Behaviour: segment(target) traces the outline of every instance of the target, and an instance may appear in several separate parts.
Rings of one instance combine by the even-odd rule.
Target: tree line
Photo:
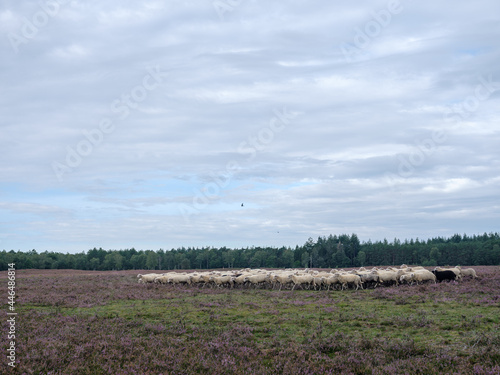
[[[7,270],[9,263],[16,263],[16,269],[69,269],[92,270],[122,270],[137,269],[160,270],[234,268],[308,268],[330,268],[408,264],[428,266],[461,265],[500,265],[500,235],[496,233],[471,236],[456,234],[448,238],[438,237],[426,240],[413,239],[402,242],[396,238],[392,241],[360,242],[356,234],[331,235],[327,237],[309,238],[304,245],[293,248],[287,247],[252,247],[233,249],[225,247],[181,248],[166,250],[137,250],[133,248],[122,250],[108,250],[94,248],[88,251],[74,254],[32,250],[26,252],[10,250],[0,251],[0,270]]]

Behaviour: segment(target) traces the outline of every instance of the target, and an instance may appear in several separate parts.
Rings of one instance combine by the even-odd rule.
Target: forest
[[[17,269],[68,269],[91,270],[118,270],[141,269],[156,270],[242,268],[297,268],[301,267],[318,268],[329,268],[408,264],[428,266],[463,265],[500,265],[500,234],[494,233],[471,236],[456,234],[448,238],[438,237],[426,240],[413,239],[401,241],[397,239],[391,241],[361,242],[356,234],[329,235],[328,237],[309,238],[302,246],[291,247],[252,247],[233,249],[225,247],[181,248],[166,250],[138,250],[134,249],[106,250],[98,248],[75,254],[44,251],[39,253],[34,249],[26,252],[10,250],[0,251],[0,270],[6,270],[9,263],[15,263]]]

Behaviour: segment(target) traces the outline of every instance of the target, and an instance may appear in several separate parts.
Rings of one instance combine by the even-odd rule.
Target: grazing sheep
[[[471,276],[473,278],[477,278],[477,275],[475,270],[471,268],[466,268],[468,269],[461,269],[461,273],[462,277],[465,276]]]
[[[406,284],[413,285],[414,278],[414,274],[412,273],[404,273],[406,274],[401,275],[399,280],[401,284],[408,283]]]
[[[456,266],[458,267],[450,268],[446,268],[436,267],[435,270],[438,271],[452,271],[456,276],[456,280],[461,280],[462,276],[461,275],[461,271],[460,266]]]
[[[292,281],[294,284],[292,291],[294,290],[297,285],[300,285],[303,289],[303,285],[307,285],[309,287],[313,281],[313,276],[307,274],[305,275],[296,275],[294,274],[289,276],[289,277]]]
[[[327,289],[329,292],[330,287],[333,286],[333,288],[336,288],[336,285],[339,285],[339,281],[338,276],[337,274],[326,277],[325,276],[323,283],[328,287]]]
[[[169,283],[168,282],[169,276],[167,275],[162,275],[164,276],[159,276],[154,279],[154,283],[165,284]]]
[[[416,267],[412,267],[412,271],[426,270],[424,267],[420,266],[414,266]]]
[[[176,275],[170,275],[170,277],[168,279],[168,283],[177,284],[191,284],[191,277],[193,276],[183,274],[180,274]]]
[[[245,277],[244,281],[253,284],[255,288],[258,288],[256,287],[263,284],[266,282],[267,274],[263,273],[258,273],[260,274],[256,274],[249,276]]]
[[[374,272],[378,275],[379,279],[379,283],[390,283],[394,282],[397,286],[398,284],[398,274],[397,272],[381,270],[377,270],[379,271],[372,271],[373,274]]]
[[[248,273],[244,273],[240,275],[235,277],[233,281],[237,286],[239,286],[243,287],[246,283],[245,279],[247,278],[245,277],[252,275]]]
[[[458,280],[461,276],[477,277],[476,271],[471,268],[461,270],[460,266],[447,269],[438,267],[431,272],[422,267],[409,268],[402,264],[401,268],[392,268],[366,270],[362,267],[356,270],[333,269],[329,272],[306,269],[292,269],[268,271],[247,269],[240,271],[212,271],[188,273],[182,273],[172,272],[160,274],[154,273],[137,275],[139,283],[203,285],[232,288],[253,284],[256,289],[260,286],[275,289],[279,283],[279,291],[288,285],[293,284],[289,289],[293,291],[299,286],[303,289],[325,290],[338,289],[344,290],[351,287],[357,289],[367,287],[376,287],[380,284],[420,284],[426,282],[434,282],[446,280]]]
[[[415,281],[417,284],[422,283],[427,281],[431,281],[435,283],[436,283],[436,276],[431,272],[427,270],[423,270],[411,273],[412,277],[412,281]]]
[[[196,274],[196,273],[192,275],[191,283],[194,284],[200,284],[202,281],[203,283],[202,276],[201,274]]]
[[[347,274],[343,275],[339,275],[338,278],[339,283],[342,285],[342,290],[347,289],[348,285],[348,284],[352,284],[356,286],[356,291],[361,286],[362,290],[363,288],[361,278],[357,275],[350,274]]]
[[[213,282],[219,288],[225,285],[229,285],[232,289],[233,285],[233,277],[228,275],[224,276],[211,276],[209,280]]]
[[[319,291],[320,290],[323,284],[323,277],[313,276],[313,280],[312,284],[314,288],[315,291],[316,289],[317,286]]]
[[[379,278],[378,274],[370,272],[358,272],[357,274],[361,279],[362,282],[366,284],[364,285],[373,285],[375,289],[376,288],[379,282]]]
[[[292,283],[292,281],[290,277],[292,274],[288,272],[286,273],[282,273],[277,275],[276,274],[274,278],[275,280],[280,286],[279,290],[281,291],[282,287]]]
[[[457,275],[454,272],[450,270],[432,270],[434,271],[430,271],[435,275],[437,281],[442,282],[440,281],[447,280],[455,280],[457,279]]]
[[[162,276],[162,274],[150,273],[151,274],[147,274],[141,275],[143,274],[138,274],[137,277],[139,278],[138,282],[141,283],[153,283],[156,277]]]

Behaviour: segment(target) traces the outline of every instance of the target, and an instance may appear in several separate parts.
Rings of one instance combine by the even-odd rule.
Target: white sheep
[[[281,291],[282,287],[292,282],[291,278],[289,277],[293,274],[289,272],[282,272],[284,273],[276,274],[274,277],[274,279],[280,286],[279,290]]]
[[[324,277],[320,276],[313,276],[313,280],[312,284],[315,290],[317,286],[319,291],[320,290],[323,284],[323,281]]]
[[[332,285],[334,289],[338,283],[339,284],[338,276],[337,274],[326,277],[325,277],[323,281],[324,285],[327,285],[327,288],[328,292],[330,288]]]
[[[436,277],[433,273],[429,271],[424,269],[425,270],[420,270],[412,273],[412,281],[415,281],[417,284],[422,283],[427,281],[431,281],[435,283],[437,282]]]
[[[168,279],[168,283],[177,284],[191,284],[191,278],[192,276],[184,274],[171,274],[169,278]]]
[[[461,276],[471,276],[473,278],[477,278],[477,276],[476,272],[473,268],[461,269],[460,267],[461,272]],[[459,268],[459,266],[456,267]]]
[[[154,283],[167,284],[168,282],[168,280],[169,276],[167,275],[162,275],[164,276],[159,276],[154,279]]]
[[[149,274],[138,274],[137,277],[139,278],[138,282],[141,283],[153,283],[156,277],[162,276],[162,274],[151,273]]]
[[[245,278],[251,274],[248,273],[244,273],[234,278],[233,281],[236,285],[244,286],[245,282]]]
[[[376,271],[372,271],[372,273],[376,273],[378,275],[380,284],[381,283],[390,282],[395,282],[396,285],[398,285],[398,272],[388,271],[382,270],[378,270]]]
[[[267,274],[263,273],[260,273],[245,277],[244,281],[253,284],[257,289],[257,286],[261,285],[266,282]]]
[[[361,286],[362,290],[363,288],[361,279],[358,275],[350,274],[345,274],[343,275],[338,275],[338,281],[342,286],[342,290],[347,289],[348,285],[348,284],[352,284],[356,286],[356,291]]]
[[[289,279],[293,282],[294,286],[293,285],[292,291],[294,290],[297,285],[300,285],[303,289],[303,285],[307,285],[309,287],[313,281],[313,276],[308,274],[301,275],[297,275],[293,274],[289,275]]]
[[[224,275],[226,276],[211,276],[209,280],[214,282],[215,285],[219,288],[227,284],[228,285],[232,288],[233,286],[233,277],[229,275]]]
[[[414,280],[414,274],[412,273],[406,273],[402,275],[401,275],[399,280],[401,284],[407,283],[410,285],[412,285]]]
[[[362,282],[368,285],[369,285],[373,284],[375,289],[377,286],[379,281],[379,277],[377,273],[375,273],[367,271],[358,271],[357,275],[360,277]]]

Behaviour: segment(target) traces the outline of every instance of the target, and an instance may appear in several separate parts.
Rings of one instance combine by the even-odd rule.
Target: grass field
[[[453,283],[390,287],[353,291],[295,291],[207,289],[171,285],[137,284],[136,271],[102,272],[63,270],[18,270],[16,274],[16,306],[17,318],[16,345],[17,367],[11,370],[5,362],[0,373],[53,374],[353,374],[500,374],[500,267],[475,267],[480,279]],[[7,334],[8,326],[4,321],[1,347],[6,354],[8,346]],[[1,272],[0,278],[6,286],[6,272]]]

